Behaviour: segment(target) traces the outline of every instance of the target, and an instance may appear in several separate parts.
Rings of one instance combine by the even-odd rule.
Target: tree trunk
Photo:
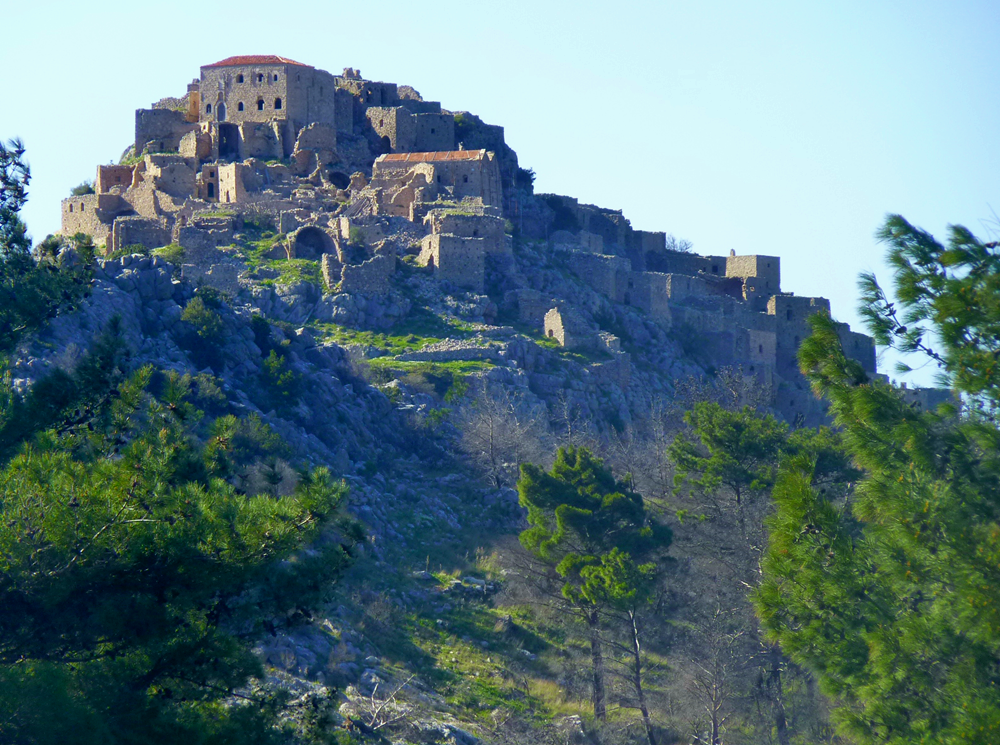
[[[642,683],[642,674],[641,651],[635,612],[629,610],[629,618],[631,623],[633,662],[633,682],[648,739],[650,745],[657,745],[654,733]]]
[[[775,645],[770,649],[771,663],[771,677],[774,684],[775,698],[775,727],[779,745],[789,745],[790,741],[783,698],[783,692],[781,666],[782,654],[779,646]]]
[[[604,664],[601,640],[599,634],[599,618],[597,610],[592,610],[587,616],[588,625],[590,629],[593,676],[593,688],[592,699],[595,719],[603,722],[606,721],[606,710],[604,680]]]

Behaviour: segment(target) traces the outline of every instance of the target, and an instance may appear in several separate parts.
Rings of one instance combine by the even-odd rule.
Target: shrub
[[[92,181],[84,181],[71,189],[71,196],[81,196],[95,193]]]
[[[188,302],[181,316],[181,320],[191,324],[201,339],[211,342],[220,340],[224,329],[224,325],[221,317],[210,305],[211,301],[207,302],[200,294]]]
[[[179,244],[173,243],[166,246],[153,250],[152,255],[161,257],[172,264],[179,264],[183,259],[185,255],[185,249]]]
[[[150,255],[151,251],[147,246],[140,244],[130,244],[119,249],[106,253],[105,258],[109,260],[118,259],[128,255],[139,254],[146,256]]]
[[[301,379],[299,375],[288,367],[285,356],[278,354],[273,348],[263,364],[261,372],[261,379],[268,401],[277,411],[287,413],[295,406],[298,401],[301,389]]]

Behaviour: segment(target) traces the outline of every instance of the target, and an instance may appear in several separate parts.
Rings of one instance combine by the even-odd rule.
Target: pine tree
[[[527,509],[529,528],[521,533],[521,544],[552,567],[562,584],[562,595],[579,614],[588,627],[593,677],[592,700],[595,718],[606,719],[604,654],[601,636],[601,614],[612,596],[610,588],[601,589],[601,581],[611,569],[625,561],[633,565],[666,550],[670,541],[669,529],[652,521],[646,511],[642,496],[629,488],[626,481],[618,481],[606,467],[585,448],[560,448],[550,473],[530,463],[522,466],[518,488],[521,505]]]
[[[954,227],[948,247],[893,215],[880,234],[890,245],[898,306],[890,302],[870,274],[862,279],[868,317],[880,343],[890,342],[904,352],[924,351],[937,360],[948,383],[973,406],[960,416],[951,404],[931,413],[910,407],[891,385],[868,378],[859,365],[846,357],[829,317],[814,316],[813,333],[800,348],[800,363],[817,393],[827,398],[847,449],[862,474],[857,482],[820,483],[821,461],[814,453],[802,452],[783,462],[773,494],[777,505],[764,564],[766,579],[756,598],[764,626],[792,658],[812,671],[838,707],[833,714],[841,732],[858,743],[947,743],[1000,741],[1000,594],[1000,433],[993,418],[1000,395],[997,361],[1000,314],[996,290],[1000,267],[995,244],[983,244],[963,228]]]

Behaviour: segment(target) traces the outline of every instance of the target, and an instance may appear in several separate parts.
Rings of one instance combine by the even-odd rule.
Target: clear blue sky
[[[536,188],[623,210],[635,228],[664,231],[692,240],[698,253],[765,253],[782,257],[784,290],[831,298],[835,316],[855,324],[856,275],[867,268],[888,279],[873,233],[887,212],[896,212],[939,235],[948,223],[961,223],[984,235],[1000,206],[1000,2],[785,1],[621,2],[265,2],[24,2],[2,10],[0,137],[22,136],[35,176],[25,217],[36,240],[58,228],[59,202],[77,182],[93,178],[95,163],[116,161],[133,138],[134,110],[167,95],[181,96],[202,65],[236,54],[279,54],[334,72],[351,65],[369,78],[408,84],[452,110],[468,110],[506,128],[507,141],[537,174]]]

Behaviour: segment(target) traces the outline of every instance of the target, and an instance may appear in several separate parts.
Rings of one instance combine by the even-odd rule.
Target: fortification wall
[[[624,302],[624,296],[627,290],[628,275],[631,271],[631,264],[627,258],[613,256],[579,253],[574,255],[569,268],[588,285],[614,302]]]
[[[859,362],[866,373],[872,374],[876,373],[876,362],[877,358],[874,340],[870,337],[864,334],[852,331],[847,324],[838,324],[837,332],[846,355],[850,358]]]

